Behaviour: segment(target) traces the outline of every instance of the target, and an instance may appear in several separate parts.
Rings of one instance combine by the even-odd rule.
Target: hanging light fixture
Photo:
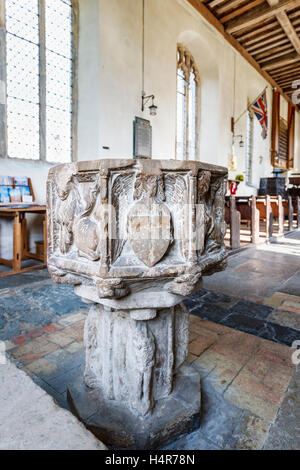
[[[240,148],[244,148],[244,144],[245,145],[243,140],[243,136],[241,135],[233,135],[233,146],[234,144],[234,140],[235,138],[239,138],[240,139],[239,142],[239,146]]]
[[[146,106],[149,101],[152,100],[152,104],[149,107],[151,117],[152,116],[156,116],[157,114],[157,107],[154,103],[155,96],[153,95],[146,95],[145,92],[142,92],[142,112],[144,112]]]

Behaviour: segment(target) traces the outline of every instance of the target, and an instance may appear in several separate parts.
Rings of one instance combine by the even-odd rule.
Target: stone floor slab
[[[295,274],[282,285],[278,290],[281,292],[300,297],[300,270]]]
[[[270,431],[265,443],[264,448],[266,450],[300,450],[300,369],[298,368],[290,383],[288,390],[278,414],[277,418]]]
[[[59,407],[48,394],[40,388],[22,371],[18,370],[14,364],[8,363],[1,366],[0,383],[0,449],[4,450],[103,450],[107,448],[89,432],[84,427],[71,413]]]
[[[284,327],[292,328],[292,329],[300,331],[300,315],[297,313],[292,312],[279,309],[277,310],[272,312],[272,313],[268,319],[273,323],[279,324],[280,325]]]
[[[242,413],[241,418],[237,424],[230,437],[226,445],[225,449],[244,450],[261,450],[263,447],[270,428],[270,423],[247,411]]]
[[[224,398],[242,409],[247,410],[265,420],[269,422],[274,421],[278,411],[279,405],[275,404],[260,397],[253,395],[239,387],[230,386],[224,394]]]

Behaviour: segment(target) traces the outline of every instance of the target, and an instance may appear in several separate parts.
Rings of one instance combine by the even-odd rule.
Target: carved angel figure
[[[76,170],[75,165],[70,165],[69,167],[65,167],[62,169],[58,167],[55,177],[56,185],[56,190],[59,197],[56,210],[56,215],[55,219],[60,228],[59,239],[59,246],[62,254],[66,254],[69,250],[73,242],[73,221],[76,209],[76,190],[73,183],[73,176]]]
[[[203,201],[209,190],[210,186],[211,177],[211,173],[208,171],[203,171],[199,173],[198,180],[198,199],[199,203],[203,202]]]
[[[145,198],[153,199],[157,196],[163,201],[165,200],[164,183],[163,176],[137,174],[134,189],[135,189],[134,194],[134,199],[137,200]]]
[[[96,261],[100,259],[100,246],[101,236],[98,219],[101,219],[101,201],[97,206],[100,185],[98,177],[94,184],[89,188],[87,193],[84,198],[85,205],[84,212],[75,220],[74,227],[74,238],[76,247],[77,247],[79,256],[86,258],[92,261]]]

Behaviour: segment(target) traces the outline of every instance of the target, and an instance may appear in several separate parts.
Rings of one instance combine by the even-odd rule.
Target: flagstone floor
[[[291,348],[293,341],[300,340],[300,232],[296,232],[268,246],[263,245],[245,250],[229,258],[228,271],[205,278],[202,289],[194,296],[184,301],[191,314],[190,352],[188,360],[202,375],[202,416],[199,430],[172,443],[168,449],[300,449],[300,413],[298,404],[300,399],[300,372],[292,362],[292,354],[296,351]],[[37,384],[55,398],[60,406],[67,408],[66,386],[82,373],[84,363],[83,328],[88,306],[75,296],[71,286],[59,286],[52,283],[46,270],[0,279],[0,341],[4,342],[9,358],[30,375]],[[5,370],[5,365],[0,365],[0,373]]]

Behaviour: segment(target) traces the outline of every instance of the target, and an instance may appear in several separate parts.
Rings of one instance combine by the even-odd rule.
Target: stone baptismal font
[[[110,159],[61,165],[50,170],[47,186],[48,200],[48,267],[54,282],[74,285],[76,294],[91,305],[85,324],[84,341],[86,352],[84,376],[78,371],[78,378],[68,387],[68,399],[72,410],[84,424],[106,444],[122,448],[153,448],[162,445],[180,435],[195,430],[200,425],[201,397],[200,377],[196,369],[186,363],[189,338],[189,314],[181,303],[184,298],[200,289],[202,276],[224,269],[226,265],[224,200],[227,184],[227,169],[198,162],[167,160],[128,160]]]

